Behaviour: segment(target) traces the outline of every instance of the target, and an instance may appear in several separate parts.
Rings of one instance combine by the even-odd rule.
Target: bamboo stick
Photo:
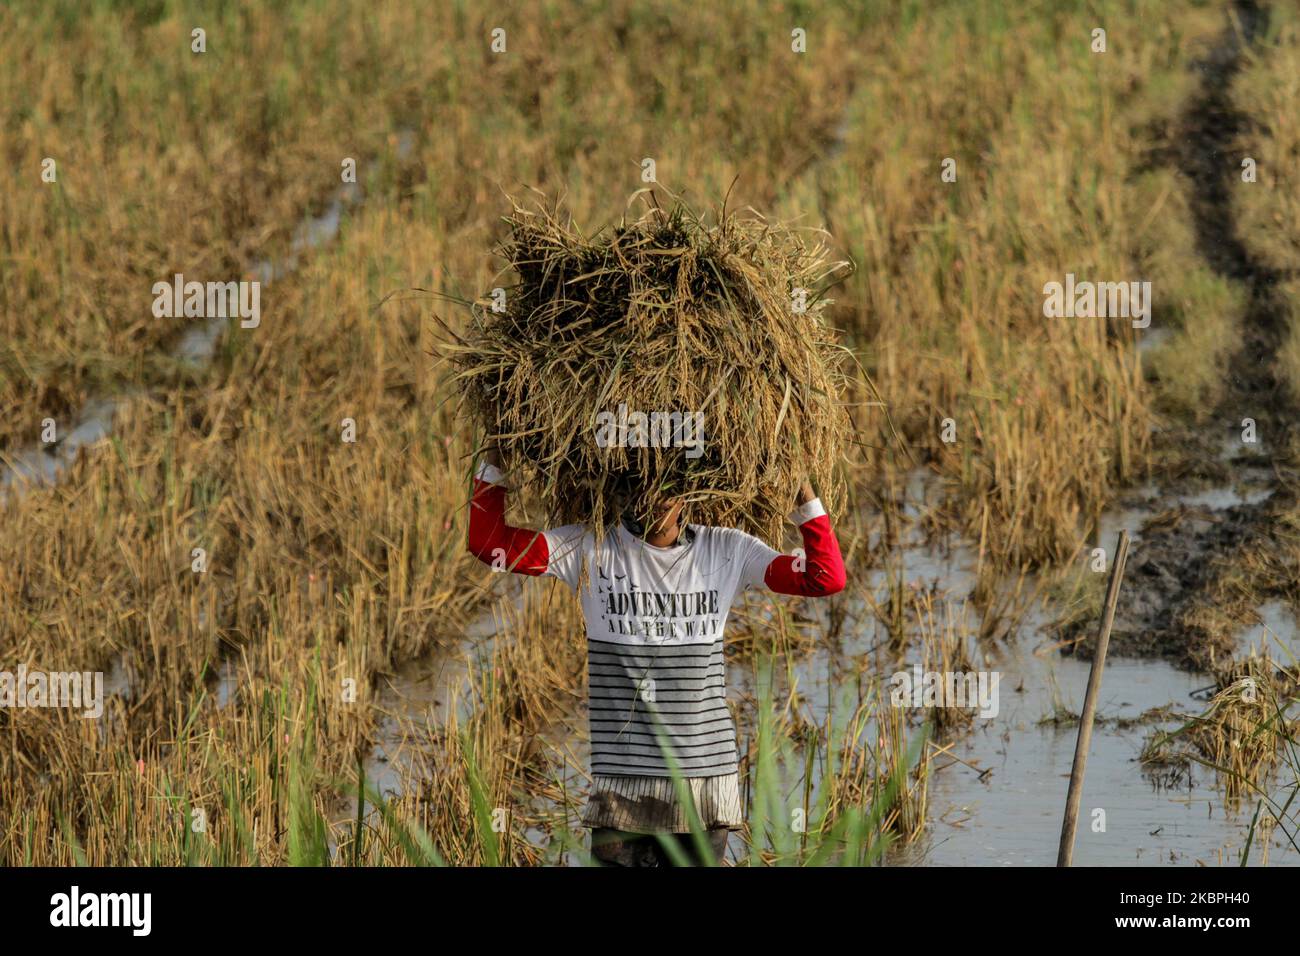
[[[1076,744],[1058,853],[1057,867],[1069,867],[1071,863],[1083,782],[1100,684],[1129,544],[1127,530],[1120,530],[1096,648],[1091,667]]]

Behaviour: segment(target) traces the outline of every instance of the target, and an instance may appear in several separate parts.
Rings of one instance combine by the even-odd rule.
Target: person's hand
[[[796,506],[801,506],[812,501],[817,497],[808,481],[804,480],[798,491],[796,498]]]

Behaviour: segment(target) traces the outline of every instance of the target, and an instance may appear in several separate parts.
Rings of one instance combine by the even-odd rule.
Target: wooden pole
[[[1071,863],[1083,782],[1100,684],[1129,544],[1128,532],[1121,529],[1112,567],[1097,644],[1087,686],[1076,744],[1058,853],[1057,867],[1069,867]]]

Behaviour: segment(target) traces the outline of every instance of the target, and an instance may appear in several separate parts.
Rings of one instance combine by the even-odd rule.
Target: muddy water
[[[96,399],[87,403],[76,418],[70,430],[59,429],[56,442],[46,445],[32,445],[0,457],[0,503],[10,494],[29,486],[46,486],[54,484],[83,447],[93,446],[107,438],[111,433],[113,420],[121,403],[121,399]]]
[[[502,621],[508,616],[509,598],[503,598],[502,604],[490,609],[468,627],[459,639],[441,647],[436,653],[405,663],[392,677],[382,678],[379,687],[379,710],[382,715],[376,741],[363,764],[368,782],[380,793],[390,798],[419,782],[418,763],[410,749],[431,728],[445,725],[454,712],[464,719],[470,715],[472,706],[471,678],[475,668],[487,659],[498,631],[509,629]],[[356,803],[349,801],[349,806],[354,812]]]
[[[928,833],[900,856],[901,862],[946,865],[1053,865],[1078,726],[1047,719],[1059,712],[1080,713],[1091,664],[1058,654],[1041,628],[1051,617],[1050,608],[1029,613],[1006,644],[986,648],[983,666],[1001,672],[999,713],[990,720],[975,719],[972,730],[950,752],[967,764],[937,758],[931,785]],[[1110,656],[1104,672],[1086,778],[1074,859],[1077,865],[1236,864],[1246,838],[1252,806],[1234,813],[1224,810],[1213,772],[1196,767],[1170,780],[1144,771],[1137,759],[1147,736],[1157,728],[1175,726],[1167,721],[1135,722],[1147,711],[1167,705],[1183,715],[1203,710],[1207,679],[1163,661]],[[1170,508],[1199,508],[1212,513],[1267,496],[1267,491],[1238,485],[1165,498],[1147,487],[1103,515],[1101,540],[1110,545],[1122,527],[1131,534],[1133,553],[1141,552],[1144,522]],[[1279,660],[1299,648],[1295,619],[1277,603],[1261,609],[1263,623],[1241,635],[1241,650],[1267,643]],[[946,561],[921,548],[908,567],[908,579],[922,585],[940,576],[956,599],[969,592],[972,568],[957,561]],[[1300,862],[1280,835],[1271,841],[1270,864]],[[1092,824],[1097,807],[1105,811],[1105,832],[1094,832]],[[1251,862],[1260,860],[1258,844],[1251,852]]]
[[[972,732],[952,749],[954,755],[988,773],[939,757],[930,790],[930,829],[922,841],[903,855],[906,862],[947,865],[1053,865],[1078,727],[1043,721],[1060,707],[1072,714],[1080,712],[1090,664],[1033,646],[1032,638],[1024,633],[989,664],[1002,672],[1000,711],[993,720],[976,720]],[[1225,812],[1211,772],[1193,768],[1187,778],[1164,783],[1136,763],[1145,738],[1157,727],[1173,727],[1167,721],[1126,727],[1117,721],[1136,720],[1146,711],[1167,704],[1184,713],[1199,711],[1204,706],[1198,695],[1206,680],[1161,661],[1110,659],[1105,669],[1082,799],[1081,821],[1074,855],[1075,865],[1235,864],[1245,840],[1251,809],[1236,813]],[[1270,856],[1271,863],[1298,862],[1279,837]],[[1094,832],[1090,827],[1097,807],[1105,811],[1105,832]]]

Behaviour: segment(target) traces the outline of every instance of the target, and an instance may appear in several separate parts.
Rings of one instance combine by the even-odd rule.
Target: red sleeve
[[[505,516],[505,488],[476,477],[469,510],[468,550],[481,560],[497,569],[535,576],[544,574],[548,567],[549,551],[546,539],[541,532],[513,527],[507,524]]]
[[[773,559],[766,569],[764,580],[768,588],[776,593],[819,597],[837,593],[845,589],[846,573],[837,539],[831,527],[829,517],[823,514],[799,525],[806,555],[801,558],[789,555],[781,555]]]

